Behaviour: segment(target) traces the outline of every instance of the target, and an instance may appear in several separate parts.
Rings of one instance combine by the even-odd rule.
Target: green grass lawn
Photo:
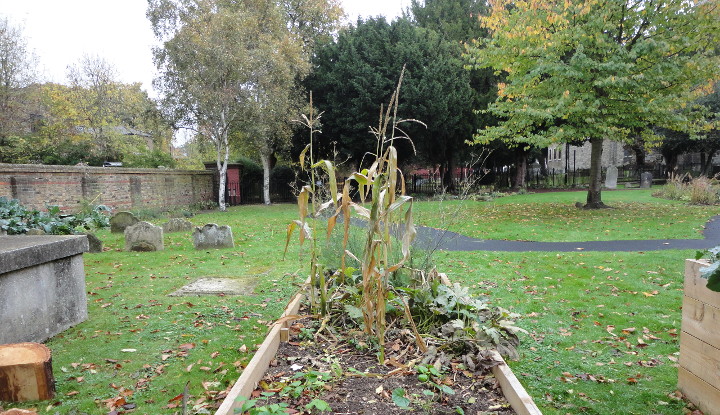
[[[213,404],[222,399],[222,391],[233,384],[266,334],[268,324],[278,317],[302,278],[299,273],[306,261],[293,246],[286,260],[282,260],[286,224],[294,217],[294,209],[289,204],[269,207],[253,206],[233,208],[228,212],[198,215],[190,220],[197,225],[208,223],[228,224],[232,226],[237,249],[195,251],[192,246],[190,232],[165,234],[165,251],[148,253],[123,253],[123,236],[105,231],[99,234],[109,251],[97,254],[84,254],[90,319],[46,342],[53,352],[54,373],[57,383],[57,396],[54,401],[22,405],[50,414],[108,414],[114,409],[120,411],[136,408],[134,414],[179,414],[181,401],[172,399],[182,393],[187,382],[191,395],[189,413],[214,413]],[[168,297],[168,295],[189,282],[206,277],[250,278],[255,284],[254,295],[246,296]]]
[[[237,248],[213,251],[194,251],[189,232],[165,235],[165,251],[152,253],[122,253],[123,237],[105,232],[99,233],[109,251],[85,255],[90,319],[49,340],[58,393],[53,401],[25,404],[43,414],[107,414],[113,410],[145,414],[181,414],[179,396],[188,384],[190,413],[211,413],[225,391],[237,378],[267,331],[267,324],[277,318],[304,275],[309,261],[307,250],[294,243],[283,261],[285,227],[297,215],[293,205],[235,207],[224,213],[201,214],[190,219],[197,225],[212,223],[232,225]],[[520,325],[530,333],[521,337],[521,360],[510,365],[545,414],[680,414],[685,404],[675,399],[683,261],[695,253],[686,250],[639,253],[535,253],[437,252],[434,260],[454,281],[466,283],[477,293],[489,295],[495,304],[522,314]],[[572,206],[585,195],[576,192],[511,196],[492,202],[422,202],[417,204],[419,223],[437,226],[454,211],[453,229],[472,236],[530,240],[572,240],[698,237],[699,228],[718,208],[698,208],[652,198],[648,191],[607,191],[602,197],[616,208],[591,213]],[[167,296],[189,282],[204,276],[248,278],[256,284],[252,296],[171,297]]]
[[[558,192],[518,195],[498,198],[491,202],[471,201],[416,202],[416,221],[430,226],[453,231],[480,239],[523,240],[555,242],[572,242],[598,240],[671,239],[697,239],[702,237],[701,230],[709,217],[720,214],[718,206],[689,206],[681,202],[652,198],[650,189],[603,191],[603,199],[612,209],[591,210],[577,209],[574,204],[585,199],[586,191]]]

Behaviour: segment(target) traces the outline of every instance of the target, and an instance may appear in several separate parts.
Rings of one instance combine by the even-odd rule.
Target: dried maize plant
[[[381,107],[378,128],[370,128],[377,141],[375,152],[369,154],[374,160],[369,167],[354,173],[346,179],[340,193],[333,163],[327,160],[322,160],[316,163],[310,162],[311,170],[321,168],[327,172],[331,199],[316,206],[313,198],[313,218],[326,209],[335,209],[328,220],[327,235],[331,235],[340,217],[344,227],[341,269],[336,272],[340,278],[347,273],[347,257],[359,263],[362,275],[362,292],[361,307],[365,333],[376,338],[380,349],[379,360],[384,361],[385,313],[389,278],[392,273],[400,269],[410,257],[410,247],[416,233],[412,216],[412,197],[405,195],[404,177],[398,166],[398,155],[393,143],[396,139],[410,139],[398,126],[404,122],[420,122],[412,119],[397,120],[398,99],[404,71],[404,67],[400,79],[387,107]],[[295,227],[301,228],[300,241],[312,237],[314,231],[306,224],[310,195],[316,194],[311,185],[303,188],[298,199],[301,218],[288,227],[287,244]],[[366,235],[362,253],[357,255],[347,249],[352,212],[365,221]],[[393,234],[395,229],[403,231],[400,243],[401,258],[392,264],[390,259],[397,243]],[[324,278],[321,271],[317,276],[316,254],[312,254],[311,275],[314,285],[317,278]],[[351,199],[352,181],[357,182],[359,204]],[[302,166],[307,152],[312,159],[312,141],[300,156]],[[312,112],[309,117],[304,117],[304,124],[314,132]],[[323,301],[324,281],[319,280],[321,305]]]
[[[287,252],[291,236],[295,228],[299,228],[301,246],[307,238],[311,240],[313,245],[311,250],[309,299],[312,311],[315,311],[318,305],[318,297],[316,292],[318,288],[320,295],[320,314],[324,316],[327,312],[326,303],[327,288],[323,268],[318,262],[318,250],[316,234],[317,226],[317,219],[321,211],[317,201],[316,166],[314,159],[313,137],[315,133],[320,133],[319,127],[321,114],[315,114],[311,92],[308,115],[302,114],[302,120],[298,122],[309,129],[309,143],[301,153],[299,158],[300,170],[309,172],[310,183],[301,188],[298,195],[298,201],[299,219],[292,222],[288,225],[285,250]],[[312,220],[308,225],[308,218]]]

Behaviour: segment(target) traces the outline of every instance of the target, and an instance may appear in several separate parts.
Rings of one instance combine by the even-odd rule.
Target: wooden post
[[[18,402],[53,399],[55,391],[55,386],[52,372],[51,351],[45,345],[37,343],[0,344],[0,401]]]

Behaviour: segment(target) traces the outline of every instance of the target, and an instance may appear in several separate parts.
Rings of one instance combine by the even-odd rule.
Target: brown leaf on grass
[[[651,293],[645,292],[642,293],[647,297],[653,297],[658,294],[658,291],[656,290]]]
[[[615,328],[615,326],[613,325],[609,325],[606,327],[606,331],[614,337],[617,337],[617,335],[613,333],[613,331]]]
[[[118,408],[127,403],[124,396],[119,396],[117,397],[104,400],[101,401],[105,403],[105,405],[108,409],[113,410]]]
[[[79,394],[79,391],[74,390],[72,391],[71,391],[65,394],[67,396],[74,396]]]
[[[193,343],[184,343],[186,344],[181,344],[179,347],[179,349],[184,350],[190,350],[194,348],[195,346],[195,344]]]
[[[171,357],[173,355],[169,354],[162,354],[161,356],[161,360],[164,361]]]
[[[214,351],[216,352],[211,353],[210,357],[213,359],[217,357],[220,353],[218,351]]]
[[[169,400],[168,399],[168,404],[169,403],[182,400],[184,393],[182,393],[174,397]]]

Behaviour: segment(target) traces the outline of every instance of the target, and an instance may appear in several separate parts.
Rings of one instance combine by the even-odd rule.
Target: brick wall
[[[81,207],[83,200],[91,201],[95,204],[105,204],[117,210],[141,209],[145,208],[164,209],[188,206],[195,203],[213,199],[213,187],[212,172],[154,169],[107,168],[97,167],[71,166],[20,165],[0,164],[0,196],[19,200],[23,205],[44,211],[47,205],[59,205],[63,210],[74,211]]]

